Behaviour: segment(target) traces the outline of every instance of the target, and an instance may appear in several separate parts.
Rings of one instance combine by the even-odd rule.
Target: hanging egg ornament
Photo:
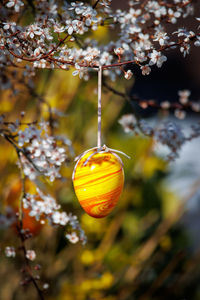
[[[85,152],[80,157],[75,166],[72,178],[75,192],[80,204],[87,214],[93,217],[98,218],[102,218],[108,215],[113,209],[116,205],[122,192],[124,183],[124,175],[123,164],[119,156],[111,151],[98,150],[98,148],[94,148]]]

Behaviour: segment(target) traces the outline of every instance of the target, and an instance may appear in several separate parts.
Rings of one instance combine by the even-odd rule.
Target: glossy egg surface
[[[122,191],[124,183],[124,176],[123,165],[121,160],[115,153],[102,151],[97,153],[95,149],[91,149],[86,152],[78,161],[74,169],[73,178],[72,176],[75,192],[82,208],[91,216],[97,218],[101,218],[107,216],[112,210],[116,205],[118,201]]]

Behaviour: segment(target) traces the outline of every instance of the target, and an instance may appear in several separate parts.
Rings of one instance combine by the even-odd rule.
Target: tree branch
[[[21,248],[22,250],[25,263],[26,269],[27,272],[30,277],[30,280],[33,284],[36,290],[40,300],[45,300],[43,293],[43,292],[40,288],[37,282],[32,273],[31,267],[28,258],[26,256],[27,251],[26,249],[25,242],[25,238],[23,232],[22,234],[22,230],[21,221],[20,224],[17,228],[20,240],[21,240]]]
[[[100,0],[97,0],[92,7],[94,10],[98,4]]]

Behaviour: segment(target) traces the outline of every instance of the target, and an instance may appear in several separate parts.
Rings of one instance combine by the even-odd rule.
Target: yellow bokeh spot
[[[82,291],[87,292],[90,290],[91,290],[92,285],[90,280],[86,280],[82,282],[80,287]]]
[[[161,237],[160,243],[160,247],[165,251],[166,251],[170,250],[172,246],[172,242],[170,236],[166,235],[165,235]]]
[[[13,108],[14,104],[13,106],[13,101],[10,101],[8,92],[6,93],[4,93],[1,97],[1,113],[5,113],[10,112]]]
[[[102,284],[100,279],[94,279],[92,283],[92,285],[93,289],[98,290],[102,289]]]
[[[108,38],[108,27],[104,26],[98,26],[97,30],[93,31],[93,38],[99,41],[102,41],[102,39],[105,43],[105,39]]]
[[[101,278],[101,282],[102,288],[108,288],[112,285],[113,281],[113,277],[111,273],[109,272],[107,272],[103,274]]]
[[[95,260],[93,252],[89,250],[85,250],[85,252],[84,250],[81,256],[81,261],[83,264],[88,266],[92,264],[94,261]]]
[[[109,272],[105,272],[100,278],[88,279],[82,282],[80,286],[81,290],[86,293],[93,290],[94,291],[101,290],[105,289],[110,288],[113,282],[113,277],[111,273]]]
[[[143,169],[144,175],[147,177],[151,177],[154,173],[154,172],[158,170],[163,171],[166,169],[166,163],[162,160],[156,157],[148,157],[145,161]]]
[[[177,195],[171,191],[166,189],[165,189],[161,190],[161,191],[163,199],[162,207],[163,209],[163,216],[165,217],[169,217],[177,208],[179,204],[179,200]],[[170,202],[169,200],[170,198]]]
[[[84,227],[85,231],[92,233],[98,234],[102,235],[105,229],[106,225],[106,219],[95,219],[86,214],[83,214],[82,217],[81,222],[82,220],[82,226]]]
[[[65,112],[68,107],[73,99],[74,95],[75,95],[80,83],[80,81],[79,76],[72,76],[73,69],[68,72],[60,72],[60,70],[55,70],[55,71],[54,75],[50,78],[50,80],[48,84],[48,89],[46,89],[46,93],[45,97],[46,101],[50,104],[52,108],[55,108],[63,112]],[[44,84],[44,83],[45,82],[41,81],[39,88],[43,88]],[[48,116],[48,109],[46,109],[46,113]]]

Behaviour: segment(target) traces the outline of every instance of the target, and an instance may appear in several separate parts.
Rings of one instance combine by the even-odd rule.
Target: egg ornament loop
[[[98,218],[102,218],[106,216],[113,210],[117,203],[119,199],[123,189],[124,183],[124,174],[123,165],[122,161],[118,155],[105,146],[99,148],[98,147],[90,149],[78,157],[78,160],[75,166],[72,178],[75,192],[77,197],[80,204],[87,214],[93,217]]]

